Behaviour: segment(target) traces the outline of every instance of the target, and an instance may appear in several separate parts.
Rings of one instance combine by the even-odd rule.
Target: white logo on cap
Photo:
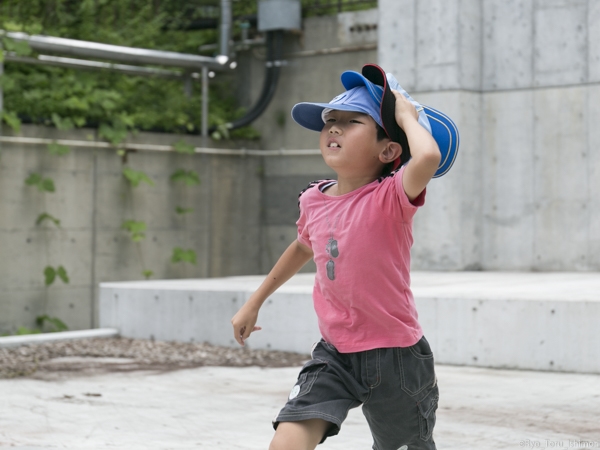
[[[346,92],[344,92],[333,99],[330,103],[339,103],[347,96]]]

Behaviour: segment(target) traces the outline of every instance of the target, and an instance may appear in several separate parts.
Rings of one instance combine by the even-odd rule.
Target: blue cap
[[[452,166],[458,153],[459,141],[459,135],[457,127],[450,117],[435,109],[418,103],[402,88],[392,74],[386,74],[379,66],[368,64],[363,67],[362,74],[354,71],[347,71],[342,74],[341,79],[343,86],[348,90],[327,103],[300,103],[295,105],[292,110],[292,117],[299,125],[314,131],[321,131],[324,125],[323,112],[326,108],[345,111],[354,111],[368,114],[385,130],[388,135],[402,144],[404,149],[402,158],[411,157],[405,133],[397,126],[394,115],[395,99],[390,89],[398,91],[406,97],[415,107],[418,113],[418,121],[426,130],[430,132],[437,143],[442,156],[438,169],[433,177],[439,177],[447,173]],[[394,128],[398,128],[404,137],[399,140]]]
[[[323,113],[325,109],[358,112],[366,114],[372,117],[378,125],[382,126],[379,104],[374,100],[364,85],[355,87],[337,96],[328,103],[311,103],[305,102],[296,104],[292,109],[292,117],[298,124],[308,129],[320,132],[324,126]]]

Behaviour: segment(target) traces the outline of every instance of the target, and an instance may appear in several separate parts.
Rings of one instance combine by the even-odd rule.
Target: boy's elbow
[[[441,160],[441,154],[436,143],[421,150],[417,155],[413,155],[413,158],[417,160],[420,166],[429,168],[435,172],[438,168]]]

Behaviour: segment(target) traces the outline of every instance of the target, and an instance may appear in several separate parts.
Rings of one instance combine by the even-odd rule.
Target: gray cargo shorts
[[[339,353],[334,346],[322,340],[315,345],[312,352],[312,359],[304,365],[285,405],[273,423],[275,430],[280,422],[292,422],[318,418],[330,422],[331,426],[323,438],[322,442],[328,437],[338,434],[349,410],[361,405],[374,439],[373,450],[436,450],[432,434],[436,419],[435,413],[438,405],[439,393],[434,367],[433,355],[427,340],[423,337],[416,345],[405,348],[383,348],[348,354]]]

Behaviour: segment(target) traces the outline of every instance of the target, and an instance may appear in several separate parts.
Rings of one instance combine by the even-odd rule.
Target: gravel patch
[[[247,348],[232,348],[215,346],[203,343],[164,342],[116,337],[74,340],[21,346],[12,348],[0,348],[0,378],[31,377],[38,377],[48,373],[69,372],[92,373],[113,371],[154,370],[165,371],[204,366],[223,366],[244,367],[248,366],[277,367],[300,366],[309,359],[309,355],[278,351],[258,350]]]

